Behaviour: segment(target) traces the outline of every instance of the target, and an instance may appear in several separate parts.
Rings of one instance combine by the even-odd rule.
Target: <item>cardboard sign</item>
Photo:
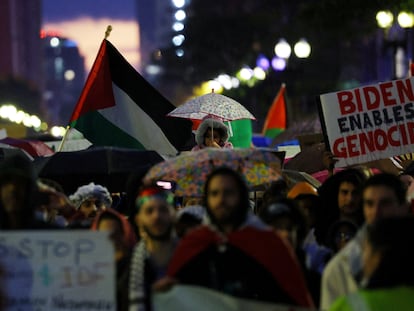
[[[170,291],[163,293],[155,293],[153,299],[153,311],[160,311],[166,310],[173,311],[188,311],[192,310],[203,311],[253,311],[257,310],[264,311],[310,311],[310,309],[292,306],[262,302],[234,297],[223,293],[202,287],[183,285],[175,285]]]
[[[414,77],[405,79],[396,80],[349,90],[326,94],[320,96],[321,119],[332,153],[339,158],[338,166],[345,166],[377,160],[411,152],[414,144]]]
[[[84,230],[74,231],[30,231],[0,232],[0,277],[2,293],[5,297],[5,310],[10,311],[23,310],[27,311],[60,310],[116,310],[115,285],[114,250],[107,233]]]

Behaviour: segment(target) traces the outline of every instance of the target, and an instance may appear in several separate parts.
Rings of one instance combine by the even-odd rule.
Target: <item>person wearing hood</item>
[[[207,178],[204,188],[204,204],[207,214],[202,225],[194,229],[184,236],[179,243],[169,265],[167,274],[171,282],[205,287],[237,297],[307,307],[313,307],[313,303],[306,286],[302,272],[291,248],[266,225],[251,212],[248,193],[248,188],[242,176],[230,168],[224,167],[215,170]],[[166,279],[164,284],[168,284]]]
[[[128,298],[129,272],[130,263],[132,251],[137,242],[137,237],[131,225],[124,215],[111,208],[107,208],[99,212],[95,218],[90,228],[95,231],[107,231],[109,234],[109,238],[113,244],[115,253],[116,273],[116,286],[117,308],[118,311],[127,311],[129,306],[128,302]]]
[[[206,118],[200,125],[196,133],[195,138],[197,145],[193,147],[192,151],[195,151],[210,147],[215,148],[233,148],[232,143],[228,141],[229,135],[228,129],[226,125],[221,121],[216,119],[210,118]]]

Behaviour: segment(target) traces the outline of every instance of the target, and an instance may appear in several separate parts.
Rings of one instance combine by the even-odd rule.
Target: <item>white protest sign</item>
[[[28,311],[65,310],[109,310],[116,310],[114,250],[107,233],[84,230],[65,231],[13,231],[0,233],[0,277],[2,293],[6,296],[6,303],[5,310],[10,311],[24,310]]]
[[[345,166],[377,160],[412,152],[414,148],[414,78],[395,80],[349,90],[320,95],[321,106],[326,132],[332,153],[339,158],[338,166]]]
[[[263,311],[310,311],[311,309],[256,301],[238,298],[209,289],[197,286],[179,285],[175,285],[170,291],[161,293],[155,293],[153,296],[153,311],[162,311],[166,310],[171,311],[184,311],[189,310],[206,311],[254,311],[258,310]]]

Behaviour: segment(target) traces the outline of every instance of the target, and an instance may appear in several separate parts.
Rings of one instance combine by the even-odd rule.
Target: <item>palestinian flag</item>
[[[229,141],[232,143],[235,148],[248,148],[252,147],[252,138],[253,134],[252,127],[252,120],[250,119],[242,119],[238,120],[235,120],[227,123],[231,124],[230,125],[232,130],[233,135],[229,137]]]
[[[93,144],[99,146],[114,146],[146,150],[154,150],[163,155],[176,155],[192,138],[192,124],[189,120],[165,117],[171,111],[176,108],[134,69],[111,43],[105,39],[102,43],[97,56],[80,97],[69,122],[70,127],[75,128],[82,133]]]
[[[286,108],[285,93],[286,85],[283,83],[268,112],[262,131],[262,135],[266,137],[273,138],[279,134],[286,129],[287,125],[287,113]]]

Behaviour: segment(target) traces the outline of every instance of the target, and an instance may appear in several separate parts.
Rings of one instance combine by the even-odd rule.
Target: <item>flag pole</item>
[[[112,30],[112,26],[110,25],[108,25],[106,30],[105,33],[105,38],[106,40],[109,36]]]
[[[69,124],[68,126],[67,124],[66,129],[64,136],[63,136],[58,149],[57,152],[61,152],[63,148],[63,146],[68,136],[69,132],[71,128]],[[112,26],[110,25],[108,25],[106,29],[104,39],[107,39],[109,36],[112,30]]]
[[[59,146],[57,150],[57,152],[61,152],[63,148],[64,142],[65,142],[67,137],[69,133],[70,127],[70,125],[67,125],[66,127],[64,136],[63,136]]]

